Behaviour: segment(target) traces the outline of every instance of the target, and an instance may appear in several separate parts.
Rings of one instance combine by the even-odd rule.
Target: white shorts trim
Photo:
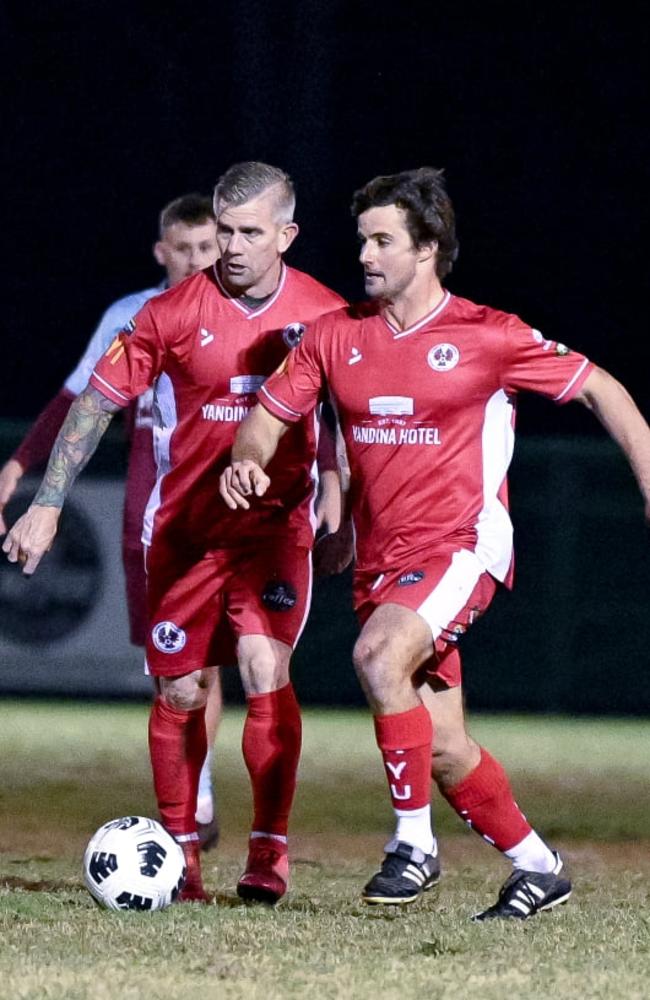
[[[475,553],[465,549],[461,549],[453,554],[449,566],[435,587],[416,611],[427,623],[431,629],[434,640],[438,638],[443,630],[456,618],[467,603],[481,576],[486,570]]]

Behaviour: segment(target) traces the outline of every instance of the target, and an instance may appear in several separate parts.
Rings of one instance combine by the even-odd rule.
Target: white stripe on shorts
[[[425,620],[431,629],[435,641],[440,634],[458,615],[465,606],[485,569],[475,553],[462,548],[453,554],[448,568],[434,589],[417,609],[417,613]]]

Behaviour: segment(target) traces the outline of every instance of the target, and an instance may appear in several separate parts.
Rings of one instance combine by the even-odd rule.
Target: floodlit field
[[[472,731],[508,766],[521,806],[554,846],[560,847],[574,879],[574,894],[568,905],[523,924],[471,925],[467,917],[492,901],[508,869],[497,855],[464,828],[439,798],[436,803],[444,875],[440,888],[406,911],[369,910],[358,902],[359,889],[379,863],[392,820],[369,717],[362,712],[306,712],[301,780],[293,824],[293,888],[277,910],[242,905],[233,890],[245,856],[249,803],[247,780],[239,749],[243,713],[229,709],[219,738],[216,766],[223,834],[219,849],[206,857],[206,884],[216,897],[213,906],[175,906],[157,915],[99,911],[81,884],[80,861],[88,836],[105,820],[128,813],[155,814],[146,749],[146,706],[1,702],[2,810],[0,816],[0,997],[69,1000],[205,998],[417,998],[553,998],[557,1000],[643,998],[650,996],[650,800],[648,795],[649,729],[645,722],[501,717],[477,717]]]

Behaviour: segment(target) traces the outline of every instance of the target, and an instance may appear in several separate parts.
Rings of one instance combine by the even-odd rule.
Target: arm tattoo
[[[97,447],[114,414],[121,408],[110,401],[94,388],[89,386],[73,401],[52,449],[44,478],[32,503],[42,506],[62,507],[66,496],[76,477],[85,466]]]

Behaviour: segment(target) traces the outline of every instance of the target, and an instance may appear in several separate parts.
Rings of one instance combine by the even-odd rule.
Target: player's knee
[[[356,642],[353,652],[353,664],[358,677],[366,693],[371,693],[377,697],[402,683],[403,677],[403,671],[400,665],[400,658],[392,648],[390,637],[366,637],[362,635]]]
[[[199,670],[177,677],[159,677],[159,686],[160,694],[165,702],[178,711],[190,711],[201,708],[206,704],[209,685],[201,670]]]
[[[261,693],[279,689],[289,683],[289,656],[279,656],[272,648],[259,648],[248,651],[246,655],[240,657],[239,664],[242,683],[247,694]]]

